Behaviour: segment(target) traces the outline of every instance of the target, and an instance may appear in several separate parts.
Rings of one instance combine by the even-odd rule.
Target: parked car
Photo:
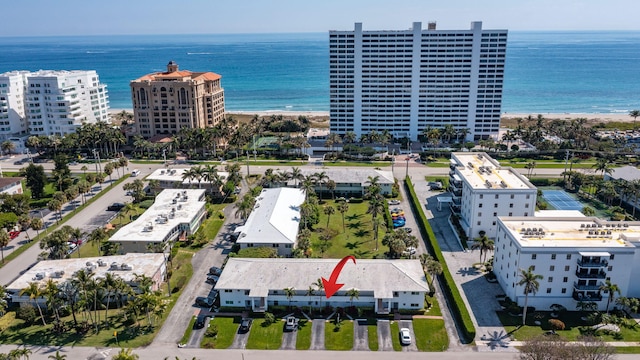
[[[199,329],[199,328],[203,328],[205,325],[206,320],[208,316],[204,314],[199,314],[201,315],[198,315],[194,324],[194,328]]]
[[[219,276],[215,275],[208,275],[206,281],[206,283],[212,284],[216,284],[219,279]]]
[[[118,211],[124,208],[125,205],[121,203],[113,203],[107,207],[107,211]]]
[[[21,231],[10,231],[8,234],[11,240],[12,240],[19,236],[20,232]]]
[[[214,266],[209,269],[209,275],[213,275],[220,276],[222,272],[222,269],[218,267]]]
[[[240,332],[244,333],[248,332],[250,328],[252,323],[252,319],[250,318],[243,318],[240,325],[239,330]]]
[[[411,337],[410,330],[407,328],[401,328],[400,331],[400,340],[402,345],[410,345],[412,340]]]
[[[208,297],[197,297],[195,301],[195,303],[197,306],[209,308],[213,305],[214,301],[214,298]]]
[[[415,255],[417,251],[418,250],[414,247],[408,247],[404,250],[403,254],[408,256],[409,255]]]
[[[140,174],[140,170],[136,169],[134,169],[131,174],[132,177],[135,177],[139,175]]]
[[[298,319],[293,316],[287,316],[285,320],[285,326],[284,330],[287,331],[293,331],[297,328],[298,320]]]
[[[391,205],[399,205],[400,203],[400,201],[398,200],[392,200],[388,202],[390,206]]]

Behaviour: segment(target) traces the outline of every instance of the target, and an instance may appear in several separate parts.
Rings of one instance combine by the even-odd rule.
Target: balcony
[[[580,279],[605,279],[607,274],[603,271],[601,271],[593,273],[584,272],[576,271],[576,276]]]
[[[580,267],[594,268],[603,267],[607,267],[608,265],[608,261],[606,260],[594,259],[589,259],[581,258],[583,259],[578,259],[577,262]]]
[[[459,197],[462,195],[462,190],[457,188],[451,187],[450,188],[449,186],[448,191],[451,192],[454,196]]]
[[[455,180],[452,178],[451,177],[449,182],[450,186],[456,189],[462,189],[462,181],[456,180]]]
[[[574,300],[579,301],[583,301],[587,302],[594,301],[601,301],[603,297],[600,293],[586,293],[578,292],[574,291],[572,296]]]
[[[597,284],[593,285],[588,285],[584,284],[584,285],[579,284],[576,282],[574,282],[574,288],[575,290],[586,291],[588,290],[593,291],[598,291],[603,284],[602,282],[598,282]]]

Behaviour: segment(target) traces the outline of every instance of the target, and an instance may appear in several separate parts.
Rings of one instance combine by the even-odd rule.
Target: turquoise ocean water
[[[328,111],[328,35],[324,33],[302,33],[296,34],[161,35],[41,37],[0,37],[0,72],[16,70],[63,69],[97,70],[102,82],[108,85],[111,108],[131,108],[129,81],[147,73],[164,70],[168,60],[175,60],[182,69],[196,71],[212,71],[222,75],[227,111],[243,111],[286,110],[295,111]],[[502,112],[514,113],[625,113],[632,109],[640,109],[640,32],[510,32],[506,64]]]

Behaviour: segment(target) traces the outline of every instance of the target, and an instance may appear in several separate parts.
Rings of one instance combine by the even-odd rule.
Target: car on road
[[[243,318],[241,321],[240,327],[239,328],[239,332],[244,333],[248,332],[250,328],[253,321],[251,318]]]
[[[208,273],[209,275],[213,275],[220,276],[222,272],[222,269],[218,267],[214,266],[210,268]]]
[[[287,316],[285,320],[285,331],[293,331],[297,328],[298,320],[298,319],[293,316]]]
[[[400,201],[398,200],[392,200],[388,202],[390,206],[391,205],[399,205],[400,203]]]
[[[118,211],[124,208],[125,206],[124,204],[120,203],[113,203],[107,207],[107,211]]]
[[[400,331],[400,340],[402,345],[410,345],[412,340],[411,337],[410,330],[407,328],[401,328]]]
[[[206,283],[212,284],[216,284],[219,279],[219,276],[215,275],[208,275],[206,281]]]
[[[134,177],[138,176],[140,174],[140,170],[136,169],[135,169],[131,172],[131,176]]]
[[[411,255],[415,255],[417,251],[418,250],[414,247],[407,247],[402,254],[407,256]]]
[[[19,236],[20,232],[21,231],[10,231],[8,234],[11,240],[12,240]]]
[[[211,297],[196,297],[195,302],[195,303],[197,306],[209,308],[212,307],[215,299]]]
[[[196,319],[195,323],[194,324],[194,328],[199,329],[204,327],[206,320],[208,316],[204,314],[199,314]]]
[[[23,159],[19,160],[18,160],[13,163],[15,165],[21,165],[26,161]]]

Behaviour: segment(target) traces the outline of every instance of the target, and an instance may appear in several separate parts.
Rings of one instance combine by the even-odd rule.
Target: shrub
[[[265,312],[264,315],[264,324],[269,325],[275,323],[276,319],[273,313],[269,312]]]
[[[145,200],[141,202],[140,201],[139,207],[143,209],[147,209],[151,207],[153,205],[154,201],[152,200]]]
[[[557,319],[549,319],[548,322],[549,326],[554,330],[564,330],[565,328],[565,324],[561,321]]]
[[[14,312],[9,312],[4,315],[5,316],[0,317],[0,333],[1,333],[10,327],[16,317],[16,313]]]
[[[210,337],[214,337],[214,339],[217,335],[219,330],[217,324],[210,324],[209,328],[206,331],[205,336]]]
[[[174,283],[174,285],[172,289],[172,293],[175,293],[179,291],[186,284],[186,280],[187,280],[185,275],[180,275],[182,276],[177,277]]]
[[[442,265],[443,273],[440,275],[444,290],[444,294],[449,300],[452,305],[452,312],[457,322],[462,325],[462,331],[468,342],[473,341],[476,331],[470,315],[446,263],[434,233],[430,226],[418,199],[410,179],[408,176],[405,180],[405,186],[408,191],[410,203],[417,217],[418,225],[423,237],[427,240],[426,244],[430,253]]]
[[[26,324],[30,325],[33,324],[36,318],[36,311],[32,305],[28,304],[24,306],[22,306],[17,310],[16,315],[17,318],[23,320]]]

